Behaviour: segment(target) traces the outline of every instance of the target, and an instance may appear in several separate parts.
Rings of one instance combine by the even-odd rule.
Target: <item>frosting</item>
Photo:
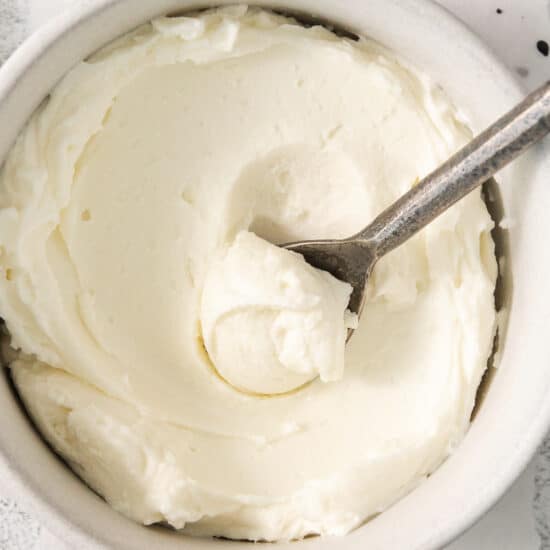
[[[356,326],[356,319],[346,311],[352,289],[351,285],[341,282],[326,272],[313,268],[298,254],[273,245],[249,232],[241,232],[218,261],[213,261],[208,270],[203,286],[200,317],[207,352],[217,372],[227,381],[240,390],[263,394],[276,394],[294,390],[319,375],[323,382],[338,380],[342,377],[344,366],[344,351],[348,327]]]
[[[343,535],[415,487],[449,455],[466,432],[477,389],[491,351],[495,318],[493,294],[497,270],[490,230],[494,225],[477,190],[405,244],[381,260],[372,274],[365,311],[341,361],[345,326],[353,320],[342,318],[349,288],[272,245],[300,239],[347,237],[355,232],[469,139],[470,133],[444,93],[427,78],[370,40],[350,42],[321,27],[304,28],[288,18],[239,6],[186,17],[158,19],[117,40],[73,69],[58,85],[18,138],[0,174],[0,309],[17,352],[10,365],[16,387],[42,434],[84,480],[116,509],[142,523],[165,522],[188,533],[263,540],[295,539],[312,533]]]

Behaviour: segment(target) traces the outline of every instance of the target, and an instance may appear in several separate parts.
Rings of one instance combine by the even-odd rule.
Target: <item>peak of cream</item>
[[[260,540],[285,540],[312,534],[342,535],[384,509],[434,471],[464,435],[493,339],[496,265],[490,231],[493,225],[479,192],[472,194],[376,266],[370,281],[367,306],[341,363],[316,360],[315,338],[325,338],[325,328],[307,335],[303,364],[293,343],[270,341],[264,351],[278,348],[279,359],[259,365],[267,378],[251,380],[248,350],[235,347],[255,324],[234,314],[256,286],[273,283],[279,271],[261,274],[238,295],[216,296],[230,281],[210,281],[212,264],[243,230],[270,242],[350,236],[470,138],[446,95],[425,77],[367,39],[352,43],[320,27],[305,28],[288,19],[259,10],[240,7],[154,21],[119,39],[70,71],[31,120],[8,156],[0,177],[0,310],[19,353],[10,361],[14,383],[39,429],[70,466],[116,509],[142,523],[164,522],[188,533]],[[325,384],[320,377],[292,392],[267,397],[239,391],[215,374],[201,344],[206,312],[213,315],[204,333],[222,371],[229,368],[243,386],[269,383],[282,369],[281,388],[316,374],[339,379]],[[302,273],[299,300],[335,291],[332,315],[340,317],[345,290]],[[305,306],[290,321],[288,305],[268,299],[282,317],[289,336],[295,323],[309,322]],[[250,235],[243,240],[262,257],[274,250]],[[343,324],[326,341],[334,352],[341,344]],[[223,320],[226,312],[238,331],[234,342]],[[280,265],[296,264],[283,250]],[[254,254],[244,260],[255,268]]]
[[[241,390],[262,394],[277,394],[294,390],[317,376],[324,382],[340,380],[344,369],[344,351],[348,327],[357,327],[356,317],[346,310],[352,290],[351,285],[338,280],[328,273],[312,267],[298,254],[273,245],[249,232],[241,232],[227,250],[210,266],[203,285],[201,308],[201,323],[206,348],[217,371],[228,382]]]

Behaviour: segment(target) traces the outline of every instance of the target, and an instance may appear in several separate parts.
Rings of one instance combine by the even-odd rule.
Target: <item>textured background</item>
[[[439,0],[439,2],[460,17],[483,38],[517,75],[527,89],[531,89],[550,77],[550,57],[537,49],[537,42],[543,40],[550,43],[550,0]],[[450,546],[448,550],[550,550],[550,437],[548,437],[527,469],[497,505],[471,529]],[[78,4],[95,2],[93,0],[0,0],[0,65],[24,38],[57,14]],[[5,497],[9,480],[0,478],[0,550],[69,550],[60,540],[53,535],[22,505],[12,498]]]

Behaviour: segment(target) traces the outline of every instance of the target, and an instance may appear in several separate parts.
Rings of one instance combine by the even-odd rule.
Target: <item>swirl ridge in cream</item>
[[[315,339],[341,347],[343,334],[312,333],[307,357],[300,363],[295,352],[306,344],[281,349],[288,365],[279,388],[295,390],[267,397],[235,388],[215,372],[203,345],[213,334],[201,319],[205,286],[214,261],[244,234],[257,243],[260,257],[274,244],[297,239],[349,237],[471,137],[449,99],[429,79],[370,40],[350,42],[321,27],[305,28],[288,18],[241,6],[184,17],[159,19],[126,35],[71,70],[31,119],[11,151],[0,173],[0,309],[15,349],[10,365],[15,385],[41,433],[81,477],[119,511],[144,524],[163,522],[189,533],[261,540],[287,540],[312,534],[343,535],[381,511],[417,485],[449,455],[466,432],[477,389],[492,347],[495,317],[493,294],[497,270],[490,230],[494,226],[479,192],[471,195],[377,265],[369,285],[367,306],[353,338],[345,349],[343,363],[309,360],[317,351]],[[345,288],[317,278],[315,284],[334,289],[334,303],[345,303]],[[231,332],[243,327],[240,319],[222,336],[231,343]]]

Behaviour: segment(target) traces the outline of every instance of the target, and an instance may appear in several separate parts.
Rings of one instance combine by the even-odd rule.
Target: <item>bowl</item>
[[[546,143],[530,151],[519,161],[499,175],[501,207],[508,222],[505,232],[507,248],[501,267],[504,274],[502,318],[507,317],[506,335],[499,338],[498,363],[467,436],[454,454],[424,483],[385,512],[343,538],[312,538],[292,543],[278,543],[275,547],[329,550],[407,548],[413,550],[441,548],[487,511],[518,476],[535,451],[550,423],[550,353],[544,334],[550,322],[550,259],[540,241],[550,228],[546,205],[550,203],[550,188],[545,180],[550,168],[550,145]],[[442,8],[427,0],[256,0],[258,5],[330,23],[353,33],[370,36],[397,52],[439,82],[467,119],[474,131],[479,131],[517,102],[523,95],[510,73],[477,37]],[[9,474],[18,498],[25,500],[47,526],[73,548],[177,549],[204,550],[230,546],[235,550],[249,548],[249,543],[184,537],[161,527],[142,527],[118,514],[88,488],[57,458],[33,428],[6,376],[0,377],[0,406],[4,417],[0,438],[0,467]],[[191,0],[100,0],[60,16],[29,39],[0,69],[0,162],[27,120],[51,89],[74,64],[114,38],[156,16],[179,13],[209,5]],[[215,5],[232,3],[218,0]]]

